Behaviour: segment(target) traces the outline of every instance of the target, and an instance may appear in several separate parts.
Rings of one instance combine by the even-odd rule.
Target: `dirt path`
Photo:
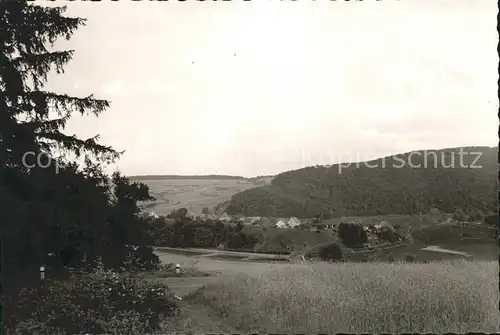
[[[441,252],[446,253],[455,254],[467,257],[471,257],[472,255],[468,253],[459,251],[442,248],[438,246],[427,246],[427,247],[420,249],[424,251]]]

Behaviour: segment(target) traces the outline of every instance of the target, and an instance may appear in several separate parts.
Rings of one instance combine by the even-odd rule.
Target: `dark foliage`
[[[367,242],[367,235],[363,228],[360,224],[349,222],[341,222],[338,227],[338,234],[345,246],[350,247],[358,247]]]
[[[342,250],[340,246],[337,244],[333,243],[328,245],[320,247],[319,255],[323,260],[330,261],[340,261],[343,259]]]
[[[392,229],[389,227],[383,226],[385,227],[381,227],[376,233],[378,237],[382,240],[384,240],[393,243],[397,242],[399,238],[394,229]]]
[[[486,216],[485,215],[484,222],[485,223],[493,227],[498,227],[499,223],[499,216],[496,212],[495,214],[490,214]]]
[[[453,213],[453,214],[452,218],[457,221],[462,222],[468,221],[469,217],[467,214],[466,215],[462,209],[456,209]]]
[[[411,255],[405,255],[404,257],[404,261],[408,263],[412,263],[416,261],[416,260],[415,256]]]
[[[259,238],[253,234],[243,231],[243,224],[238,224],[234,227],[230,224],[224,224],[220,221],[214,221],[208,220],[204,222],[199,222],[184,218],[177,218],[173,223],[167,223],[165,219],[161,218],[149,220],[149,228],[148,228],[152,243],[157,246],[174,247],[216,247],[222,245],[231,249],[251,249],[259,242]],[[185,212],[179,210],[175,212]]]
[[[0,31],[1,37],[0,70],[0,195],[3,205],[0,215],[4,282],[2,289],[14,296],[17,289],[37,282],[39,265],[47,266],[47,278],[66,277],[68,267],[80,268],[88,270],[95,268],[101,258],[104,267],[118,269],[128,268],[141,269],[155,267],[159,260],[147,246],[149,242],[144,230],[146,222],[139,218],[139,203],[152,200],[145,185],[131,182],[118,173],[108,176],[103,172],[103,167],[121,156],[115,149],[98,143],[99,135],[84,140],[64,132],[66,122],[75,114],[99,116],[109,105],[108,101],[96,99],[92,96],[76,97],[44,90],[49,72],[54,69],[60,74],[71,59],[74,51],[52,50],[54,43],[61,39],[70,39],[75,30],[85,24],[85,19],[64,17],[65,7],[42,7],[22,1],[2,1],[0,5]],[[34,156],[25,161],[26,153],[44,156],[51,164],[45,168],[34,164]],[[73,163],[72,158],[82,158],[83,164]]]
[[[151,284],[107,271],[100,270],[94,273],[74,276],[67,281],[55,281],[49,280],[36,288],[25,288],[14,298],[7,301],[5,328],[8,334],[82,334],[86,333],[99,334],[142,334],[157,330],[163,317],[172,317],[178,308],[172,293],[166,285],[158,284]]]

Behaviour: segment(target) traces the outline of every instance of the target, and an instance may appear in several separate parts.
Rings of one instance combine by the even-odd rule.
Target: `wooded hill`
[[[460,157],[460,148],[453,148],[437,150],[424,150],[395,155],[357,164],[308,167],[279,174],[272,181],[270,185],[254,188],[235,194],[225,207],[227,214],[242,213],[249,216],[259,215],[266,216],[296,216],[302,218],[316,216],[330,217],[358,215],[407,214],[426,212],[433,207],[450,213],[459,208],[465,211],[480,211],[484,213],[497,212],[498,186],[497,180],[498,168],[498,147],[467,147],[462,149],[462,161]]]

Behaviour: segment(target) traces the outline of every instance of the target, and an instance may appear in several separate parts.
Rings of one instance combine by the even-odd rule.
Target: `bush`
[[[452,217],[455,221],[464,222],[468,221],[468,216],[460,209],[456,209]]]
[[[396,235],[394,230],[389,227],[384,226],[377,232],[377,236],[382,240],[384,240],[393,243],[397,241],[398,239],[398,237]]]
[[[173,296],[168,287],[163,284],[152,284],[143,282],[109,271],[99,270],[91,274],[73,275],[69,281],[57,281],[47,280],[40,288],[25,288],[16,296],[7,301],[6,315],[4,321],[7,334],[31,334],[35,333],[50,334],[104,333],[121,334],[133,334],[146,333],[158,330],[161,318],[173,316],[178,309]]]
[[[210,247],[214,246],[214,235],[209,227],[198,227],[194,229],[193,245],[197,247]]]
[[[228,234],[227,239],[227,247],[230,248],[236,249],[244,247],[245,243],[244,239],[240,236],[242,235],[234,232],[232,232]]]
[[[156,255],[151,247],[143,246],[127,246],[128,252],[128,256],[124,262],[124,269],[131,272],[148,271],[153,271],[158,270],[161,263],[158,256]]]
[[[498,213],[493,213],[495,214],[490,214],[486,216],[485,215],[484,221],[487,225],[494,226],[498,226],[499,222],[499,218]]]
[[[411,255],[405,255],[404,260],[405,262],[410,263],[415,262],[416,259],[415,256]]]
[[[391,252],[390,252],[386,255],[385,260],[390,263],[391,263],[395,261],[395,257],[393,253]]]
[[[362,226],[358,224],[351,222],[343,222],[339,224],[338,230],[338,234],[344,244],[348,247],[354,247],[359,246],[367,242],[367,235]]]
[[[343,259],[342,251],[339,245],[332,243],[321,248],[319,254],[319,255],[323,260],[330,261],[339,261]]]

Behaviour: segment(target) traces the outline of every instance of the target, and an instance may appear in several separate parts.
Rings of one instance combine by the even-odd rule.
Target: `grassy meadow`
[[[212,209],[217,205],[230,199],[232,195],[247,189],[258,186],[252,182],[247,180],[229,179],[151,179],[134,179],[134,181],[145,183],[149,188],[150,194],[157,199],[147,211],[153,211],[159,215],[165,215],[171,211],[183,207],[196,213],[201,213],[204,207]]]
[[[335,264],[319,263],[280,265],[266,271],[247,272],[224,277],[192,295],[189,300],[212,308],[221,318],[221,323],[242,332],[253,332],[258,331],[288,333],[384,332],[394,333],[407,332],[459,333],[472,332],[495,332],[499,330],[500,317],[498,303],[500,297],[498,287],[498,263],[491,261],[452,260],[425,264],[383,263],[353,263]]]

